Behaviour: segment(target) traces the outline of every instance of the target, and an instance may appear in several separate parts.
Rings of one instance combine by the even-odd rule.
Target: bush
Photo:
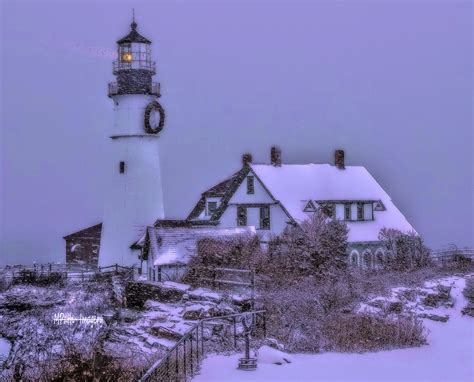
[[[184,276],[182,280],[184,282],[196,285],[205,283],[203,279],[212,279],[215,275],[213,268],[221,267],[224,268],[247,269],[251,270],[255,269],[255,265],[259,257],[260,249],[260,243],[258,237],[254,236],[250,237],[245,237],[239,236],[234,238],[218,239],[205,238],[198,241],[197,246],[197,255],[192,258],[188,265],[188,271]]]
[[[347,270],[347,240],[348,230],[346,224],[339,220],[328,218],[322,211],[318,210],[308,219],[303,222],[300,226],[288,227],[281,236],[273,238],[270,242],[268,253],[261,256],[257,265],[257,272],[267,277],[274,283],[297,283],[299,279],[307,277],[325,278],[330,277],[338,277]]]
[[[408,317],[399,316],[395,319],[391,319],[387,317],[365,314],[333,314],[326,317],[322,325],[322,332],[328,341],[326,350],[349,352],[375,351],[383,349],[398,348],[414,346],[418,346],[426,343],[426,332],[420,319]]]
[[[409,271],[429,266],[431,263],[431,255],[430,250],[426,246],[421,236],[413,232],[407,234],[395,229],[391,229],[383,228],[379,234],[379,239],[384,245],[386,249],[386,255],[383,261],[383,266],[385,269],[399,271]]]
[[[463,291],[463,294],[470,303],[474,303],[474,276],[470,276],[472,277],[467,278],[465,287]]]

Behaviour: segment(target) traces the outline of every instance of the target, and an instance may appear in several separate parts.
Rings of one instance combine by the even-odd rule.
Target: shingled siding
[[[100,246],[100,240],[102,224],[93,226],[64,237],[66,244],[66,264],[82,264],[92,266],[98,266],[98,258]]]

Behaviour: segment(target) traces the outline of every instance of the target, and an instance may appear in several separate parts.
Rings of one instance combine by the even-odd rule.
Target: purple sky
[[[107,96],[107,82],[113,80],[111,65],[116,40],[128,32],[132,5],[135,9],[139,31],[153,41],[152,52],[157,64],[167,121],[161,141],[166,216],[172,218],[185,217],[204,189],[238,169],[242,152],[251,151],[256,161],[268,161],[270,145],[280,144],[285,162],[332,162],[334,148],[344,147],[348,164],[366,166],[429,244],[436,247],[450,243],[474,246],[473,208],[472,37],[472,4],[468,1],[234,1],[66,2],[3,0],[2,6],[1,129],[1,212],[0,263],[64,260],[64,235],[101,221],[104,199],[104,147],[109,143],[105,132],[112,119],[112,102]]]

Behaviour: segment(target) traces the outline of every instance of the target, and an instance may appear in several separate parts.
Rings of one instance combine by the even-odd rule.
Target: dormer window
[[[247,194],[254,194],[254,177],[252,176],[248,176],[247,179]]]

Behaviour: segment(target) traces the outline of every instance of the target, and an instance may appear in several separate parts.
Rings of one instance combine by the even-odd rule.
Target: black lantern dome
[[[159,83],[154,83],[151,78],[156,72],[156,64],[151,58],[151,41],[140,34],[137,30],[137,24],[134,18],[131,24],[131,31],[124,37],[117,41],[118,49],[118,59],[113,62],[113,74],[117,76],[117,82],[109,83],[109,97],[125,94],[148,94],[160,97]]]
[[[137,28],[137,24],[134,19],[131,24],[131,29],[130,33],[121,39],[117,41],[117,44],[132,43],[138,43],[151,44],[151,41],[147,39],[143,36],[138,33],[136,29]]]

